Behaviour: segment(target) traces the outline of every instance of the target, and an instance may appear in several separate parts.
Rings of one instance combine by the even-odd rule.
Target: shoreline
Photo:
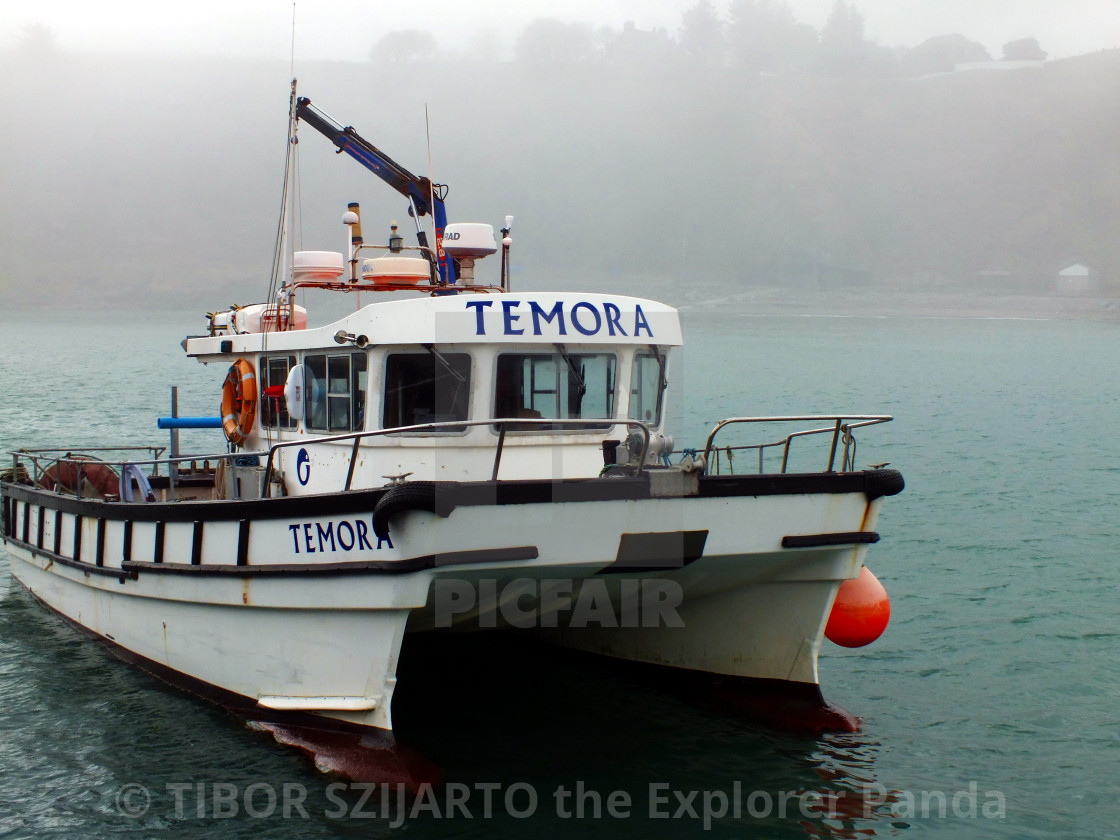
[[[960,318],[965,319],[1041,320],[1088,320],[1103,321],[1120,320],[1120,296],[1088,295],[1024,295],[955,291],[933,292],[904,292],[861,289],[798,290],[773,288],[757,288],[731,295],[703,295],[695,293],[677,297],[675,304],[682,312],[723,310],[728,315],[751,316]]]
[[[998,288],[978,289],[944,285],[927,289],[898,289],[883,285],[815,288],[807,285],[749,285],[729,280],[689,280],[663,275],[642,277],[585,277],[583,283],[562,282],[554,275],[516,283],[514,291],[581,291],[625,295],[658,301],[685,312],[718,312],[734,316],[883,317],[1120,321],[1120,287],[1109,285],[1095,292],[1067,293],[1039,290],[1027,293]]]

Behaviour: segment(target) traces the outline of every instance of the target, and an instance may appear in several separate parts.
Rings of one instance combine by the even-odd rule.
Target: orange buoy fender
[[[229,441],[235,445],[240,445],[251,431],[254,425],[258,395],[254,368],[248,360],[238,359],[231,365],[224,383],[221,408],[221,414],[224,433]]]
[[[875,575],[864,565],[855,579],[844,581],[840,586],[825,629],[825,634],[828,639],[841,646],[852,648],[865,646],[878,639],[887,627],[890,617],[890,602],[886,591]]]

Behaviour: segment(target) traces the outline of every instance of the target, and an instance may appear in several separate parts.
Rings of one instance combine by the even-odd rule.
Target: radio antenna
[[[429,104],[425,103],[425,122],[428,163],[428,175],[430,194],[430,206],[435,208],[435,187],[433,179],[431,142],[429,110],[428,105]],[[439,243],[437,234],[436,238],[437,250]],[[440,255],[437,252],[437,261]]]
[[[292,28],[291,37],[290,60],[290,77],[294,78],[294,65],[295,43],[296,19],[296,3],[293,1],[292,8]]]
[[[429,205],[432,209],[433,238],[435,249],[436,270],[442,281],[443,276],[440,267],[443,263],[444,257],[442,241],[442,230],[438,227],[435,214],[436,200],[435,185],[433,177],[429,106],[425,102],[425,121],[428,163],[428,177],[430,194]]]

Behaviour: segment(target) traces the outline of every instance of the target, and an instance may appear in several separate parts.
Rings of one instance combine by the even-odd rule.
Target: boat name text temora
[[[643,332],[652,340],[653,334],[640,305],[634,305],[632,332],[628,333],[621,323],[623,312],[615,303],[603,302],[602,312],[591,302],[585,301],[575,302],[568,311],[566,320],[563,301],[557,301],[551,310],[547,310],[535,301],[528,301],[528,313],[523,309],[521,300],[501,300],[503,335],[523,335],[531,319],[532,335],[542,335],[541,323],[552,324],[555,320],[557,335],[568,335],[566,324],[570,323],[576,332],[586,336],[597,335],[605,328],[610,336],[620,335],[639,337]],[[491,300],[471,300],[465,302],[466,307],[475,309],[477,336],[487,335],[484,312],[496,302]]]

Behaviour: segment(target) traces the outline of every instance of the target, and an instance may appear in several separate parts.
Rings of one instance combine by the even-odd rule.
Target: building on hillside
[[[1064,292],[1094,292],[1099,290],[1101,284],[1099,271],[1079,263],[1075,263],[1060,271],[1057,278],[1057,290]]]

